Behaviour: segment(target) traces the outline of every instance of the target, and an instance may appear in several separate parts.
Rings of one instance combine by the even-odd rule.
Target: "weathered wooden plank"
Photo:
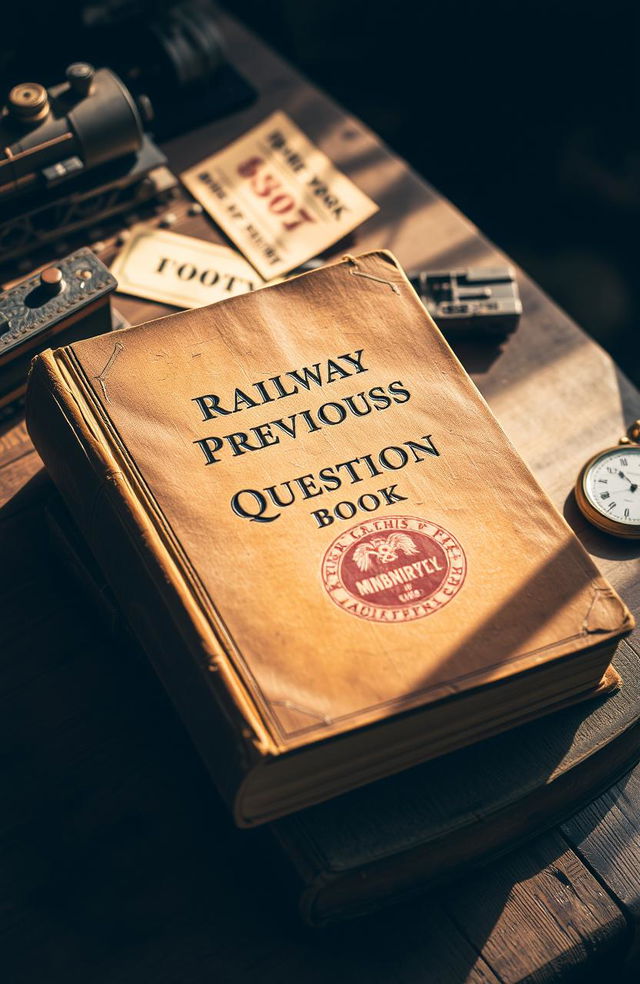
[[[0,507],[9,501],[41,467],[41,463],[33,448],[27,433],[22,413],[18,413],[13,418],[4,418],[0,424]]]
[[[640,826],[638,820],[640,816],[640,767],[636,767],[601,796],[562,825],[561,829],[568,842],[622,904],[633,920],[640,922]]]
[[[23,416],[16,414],[16,416],[6,416],[0,424],[0,469],[7,467],[25,454],[30,452],[32,448],[26,429]]]
[[[445,907],[461,930],[478,949],[504,984],[558,984],[565,981],[582,980],[586,974],[606,968],[613,976],[629,939],[628,925],[616,904],[558,834],[551,833],[541,838],[519,854],[509,856],[462,884],[445,892]]]

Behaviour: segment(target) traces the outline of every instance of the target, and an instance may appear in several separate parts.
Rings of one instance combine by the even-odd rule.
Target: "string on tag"
[[[387,285],[392,289],[394,293],[400,295],[400,290],[397,284],[361,270],[356,259],[351,254],[347,254],[342,258],[353,265],[349,272],[354,276],[358,276]]]

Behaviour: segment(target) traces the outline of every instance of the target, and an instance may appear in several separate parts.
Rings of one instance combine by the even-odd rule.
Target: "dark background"
[[[640,381],[640,357],[636,328],[640,318],[640,282],[637,226],[640,219],[640,162],[638,70],[639,21],[636,4],[619,0],[596,4],[585,2],[507,2],[503,0],[413,3],[385,0],[346,3],[342,0],[231,0],[225,5],[307,75],[368,124],[521,265],[611,353],[638,385]]]

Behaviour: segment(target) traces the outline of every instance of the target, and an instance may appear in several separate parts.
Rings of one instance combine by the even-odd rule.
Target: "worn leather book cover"
[[[465,745],[566,704],[598,686],[619,639],[633,627],[632,617],[540,489],[426,312],[395,260],[387,252],[373,252],[227,301],[44,353],[33,361],[26,418],[32,437],[115,593],[180,711],[240,824],[264,822]]]

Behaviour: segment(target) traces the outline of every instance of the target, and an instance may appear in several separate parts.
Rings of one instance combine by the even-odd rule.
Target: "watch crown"
[[[627,432],[628,436],[632,442],[636,443],[640,442],[640,420],[636,420],[628,429]]]

